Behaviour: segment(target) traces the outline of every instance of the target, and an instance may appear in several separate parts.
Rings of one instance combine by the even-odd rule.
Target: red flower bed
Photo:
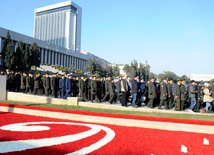
[[[75,137],[79,140],[64,143],[59,141],[60,139],[55,140],[52,138],[63,137],[79,134],[90,131],[91,127],[88,127],[85,123],[73,121],[33,116],[19,114],[9,113],[0,112],[0,151],[3,150],[8,154],[66,154],[74,152],[90,146],[94,144],[107,136],[107,131],[102,129],[94,134],[81,138],[79,136]],[[176,155],[177,154],[182,154],[181,149],[182,144],[187,148],[188,154],[206,154],[204,155],[211,154],[210,155],[214,154],[214,135],[208,134],[191,133],[187,132],[170,131],[154,129],[150,129],[134,127],[126,127],[114,125],[104,125],[99,124],[97,125],[109,129],[109,131],[113,131],[115,135],[112,140],[111,140],[102,146],[92,151],[90,154],[148,154],[148,155],[152,154],[156,155],[163,154],[163,155],[168,154]],[[3,147],[2,143],[9,142],[17,141],[22,142],[20,147],[30,145],[27,140],[38,141],[42,139],[50,139],[51,143],[61,143],[56,145],[45,146],[18,151],[7,152],[7,150],[12,148]],[[40,131],[29,131],[30,129],[27,128],[28,131],[9,131],[11,130],[23,130],[22,128],[24,125],[16,125],[18,123],[30,123],[26,126],[38,127]],[[205,137],[209,141],[209,145],[202,144]],[[16,123],[15,129],[13,127],[9,128],[9,127],[5,125],[11,125]],[[93,128],[96,124],[89,123]],[[16,150],[16,143],[12,149]],[[40,145],[40,144],[35,143],[35,146]],[[5,130],[6,127],[10,129],[9,130]],[[49,142],[45,142],[45,144],[49,144]]]

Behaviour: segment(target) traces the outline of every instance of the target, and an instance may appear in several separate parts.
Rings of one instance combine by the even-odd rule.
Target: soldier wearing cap
[[[96,77],[93,77],[91,83],[91,102],[94,102],[94,98],[96,102],[98,102],[97,91],[97,84]]]
[[[26,93],[26,78],[27,74],[24,72],[21,77],[21,91],[24,93]]]
[[[57,91],[59,88],[59,84],[57,84],[57,79],[58,81],[57,77],[58,79],[57,74],[58,73],[54,73],[51,78],[50,80],[51,94],[52,97],[57,98]]]
[[[43,85],[45,92],[45,96],[48,96],[49,95],[50,81],[49,75],[47,72],[43,78]]]
[[[117,104],[118,100],[120,100],[122,96],[121,88],[121,84],[122,76],[120,76],[118,81],[117,84],[117,95],[116,102]]]
[[[172,87],[173,81],[174,80],[170,79],[167,84],[168,100],[168,108],[171,109],[172,107],[173,100]]]
[[[154,100],[157,96],[156,97],[157,93],[156,95],[156,89],[154,83],[154,79],[156,78],[152,77],[150,79],[150,83],[148,83],[148,98],[149,100],[147,106],[151,108],[155,107],[154,106]]]
[[[161,109],[161,107],[163,104],[164,102],[165,108],[166,109],[168,109],[167,98],[168,93],[167,90],[167,81],[166,76],[161,83],[160,86],[160,103],[158,109]]]
[[[181,97],[181,103],[180,110],[183,111],[184,110],[184,106],[185,104],[187,91],[185,85],[185,79],[183,79],[182,78],[180,87]]]
[[[71,97],[72,89],[72,77],[69,73],[68,78],[66,78],[65,83],[65,92],[64,99],[68,98],[66,97]]]
[[[115,96],[115,89],[114,78],[111,78],[108,86],[109,88],[108,87],[110,96],[109,102],[110,104],[114,104],[113,103]]]
[[[32,94],[33,90],[33,83],[34,85],[33,74],[31,73],[30,72],[26,78],[26,93],[30,92],[28,93]]]
[[[34,94],[37,95],[35,94],[40,95],[40,82],[41,80],[40,73],[36,73],[35,77],[34,78]]]
[[[105,95],[103,99],[104,101],[108,101],[106,100],[108,99],[110,95],[109,88],[109,83],[111,82],[110,79],[112,77],[107,77],[106,81],[105,82]]]
[[[176,85],[175,83],[174,89],[175,93],[174,91],[175,95],[175,100],[174,98],[175,102],[175,109],[173,110],[178,111],[180,111],[180,102],[181,94],[180,87],[181,81],[179,80],[178,80]]]
[[[64,98],[65,88],[65,77],[66,76],[62,75],[59,81],[59,86],[60,90],[61,98]]]

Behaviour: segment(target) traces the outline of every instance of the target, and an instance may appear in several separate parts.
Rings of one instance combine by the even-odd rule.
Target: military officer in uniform
[[[180,109],[182,112],[184,110],[184,106],[185,104],[187,91],[185,85],[185,79],[182,79],[181,85],[180,85],[181,99],[181,103],[180,106],[181,104]]]
[[[168,109],[167,98],[168,93],[167,92],[167,84],[166,86],[167,82],[167,80],[168,79],[164,78],[160,85],[160,103],[158,109],[161,109],[161,107],[163,104],[164,103],[166,111]]]
[[[175,95],[174,99],[175,97],[174,101],[175,99],[175,109],[173,110],[178,111],[180,111],[180,103],[181,99],[180,101],[181,95],[180,87],[181,81],[179,80],[178,80],[176,85],[175,83],[174,89],[175,93],[174,91]]]
[[[172,89],[173,80],[171,79],[170,79],[167,84],[168,100],[168,108],[171,109],[172,107],[173,98]]]
[[[115,89],[114,78],[112,78],[109,83],[108,88],[110,96],[109,103],[112,104],[113,104],[113,103],[115,96]]]
[[[154,83],[154,78],[153,76],[150,80],[150,82],[148,84],[148,98],[149,100],[147,106],[151,108],[155,107],[154,106],[154,100],[157,96],[156,97],[157,93],[156,95],[156,89]]]
[[[93,77],[91,83],[91,102],[94,102],[94,98],[95,100],[96,102],[98,100],[97,95],[97,86],[96,77]]]
[[[34,94],[37,95],[35,94],[40,95],[40,82],[41,80],[40,73],[36,73],[36,76],[34,78]]]

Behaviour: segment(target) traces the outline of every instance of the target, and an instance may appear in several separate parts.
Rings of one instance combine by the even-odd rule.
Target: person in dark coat
[[[154,82],[154,78],[153,76],[150,80],[150,83],[148,83],[148,98],[149,100],[147,106],[151,108],[155,107],[154,106],[154,100],[157,96],[156,97],[157,93],[156,95],[156,90]]]
[[[128,102],[127,98],[129,91],[128,80],[128,76],[126,75],[124,75],[123,79],[121,81],[121,92],[122,94],[121,105],[127,107],[127,100]]]
[[[40,89],[40,85],[41,81],[40,72],[39,74],[38,72],[34,78],[34,94],[37,95],[35,94],[40,95],[41,94]]]
[[[57,98],[57,91],[59,87],[59,82],[57,83],[58,78],[57,80],[57,74],[55,74],[57,73],[53,74],[50,81],[51,91],[51,96],[55,98]]]
[[[176,111],[180,111],[180,107],[181,97],[181,93],[180,89],[181,81],[177,81],[177,84],[175,84],[174,88],[175,100],[174,98],[175,102],[175,106],[174,110]]]
[[[30,93],[30,86],[31,88],[30,81],[30,72],[27,77],[26,75],[26,93]]]
[[[72,89],[73,97],[76,97],[78,94],[78,85],[77,87],[78,83],[75,76],[73,78],[72,85]]]
[[[139,78],[137,75],[132,81],[132,86],[131,90],[133,99],[132,100],[132,107],[134,107],[134,108],[138,107],[136,104],[138,92],[140,91],[139,86],[138,82],[139,84]]]
[[[168,108],[171,109],[172,107],[173,98],[172,89],[173,80],[171,78],[168,82],[167,86],[168,98]]]
[[[196,93],[197,95],[196,83],[193,79],[191,82],[191,83],[188,88],[188,92],[191,103],[190,108],[189,106],[189,111],[191,111],[192,112],[196,104]]]
[[[112,104],[113,104],[113,103],[115,96],[115,87],[114,80],[112,77],[111,82],[110,81],[108,87],[110,88],[108,88],[110,96],[109,103]]]
[[[65,93],[64,99],[68,98],[66,97],[71,97],[72,91],[72,76],[70,75],[68,75],[68,77],[65,81],[65,89],[66,95]]]
[[[80,97],[84,98],[83,97],[84,87],[84,77],[83,75],[79,81],[79,93]]]
[[[49,75],[50,74],[46,73],[44,78],[43,79],[43,84],[45,92],[45,96],[48,96],[49,94],[50,84],[50,80]]]
[[[141,78],[139,84],[138,85],[140,86],[138,86],[140,90],[139,94],[138,97],[139,95],[138,103],[138,107],[141,107],[142,103],[143,101],[144,103],[144,95],[145,91],[146,83],[144,80],[144,78]]]
[[[184,106],[185,104],[187,91],[185,85],[185,80],[182,80],[180,87],[181,97],[181,105],[180,110],[183,111],[184,110]]]
[[[89,77],[87,85],[88,93],[88,94],[87,96],[89,101],[91,98],[91,83],[92,77]]]
[[[158,109],[161,109],[161,107],[163,104],[164,102],[165,108],[166,109],[168,109],[167,98],[168,93],[167,90],[167,84],[166,86],[167,82],[167,80],[168,79],[164,78],[160,85],[160,103]]]
[[[21,77],[21,91],[24,93],[26,93],[26,78],[27,74],[25,73],[23,73]]]
[[[121,83],[122,77],[119,77],[119,79],[117,83],[117,97],[115,102],[117,103],[119,101],[117,100],[121,100],[122,95],[121,88]],[[120,101],[120,102],[121,102],[122,101]]]
[[[97,80],[97,92],[98,102],[100,103],[102,99],[102,80],[103,79],[99,78]]]
[[[20,92],[21,78],[21,73],[20,72],[16,72],[14,78],[14,80],[15,84],[14,82],[15,87],[15,91],[18,92]]]
[[[59,81],[59,86],[61,94],[61,98],[64,98],[65,88],[65,77],[66,76],[62,75],[60,80]]]
[[[83,101],[87,101],[88,89],[88,85],[87,87],[88,83],[88,78],[86,77],[84,77],[83,82]]]
[[[91,102],[94,102],[94,98],[96,102],[98,100],[97,93],[97,86],[96,77],[93,77],[91,83]]]
[[[108,101],[108,100],[110,96],[109,87],[108,88],[110,81],[111,77],[107,77],[105,81],[105,95],[103,99],[104,101]]]

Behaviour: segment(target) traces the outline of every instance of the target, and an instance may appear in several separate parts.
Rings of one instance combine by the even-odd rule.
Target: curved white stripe
[[[109,142],[114,138],[115,134],[111,129],[98,125],[86,124],[80,123],[60,122],[31,122],[29,123],[20,123],[3,126],[0,129],[4,130],[15,131],[35,131],[35,130],[40,131],[44,131],[42,130],[49,128],[44,126],[40,126],[39,127],[42,127],[39,129],[38,126],[32,126],[25,126],[27,125],[48,124],[58,124],[75,125],[86,126],[92,129],[89,130],[81,133],[80,133],[73,135],[64,136],[60,137],[48,138],[40,139],[24,140],[12,141],[0,142],[0,153],[5,153],[18,151],[22,151],[24,150],[38,148],[48,146],[57,145],[75,141],[94,135],[100,131],[100,130],[104,130],[107,134],[104,138],[100,140],[96,143],[91,145],[91,146],[81,149],[73,153],[84,154],[86,154],[92,152],[97,149],[103,146]],[[33,129],[33,127],[36,127],[36,129]]]

